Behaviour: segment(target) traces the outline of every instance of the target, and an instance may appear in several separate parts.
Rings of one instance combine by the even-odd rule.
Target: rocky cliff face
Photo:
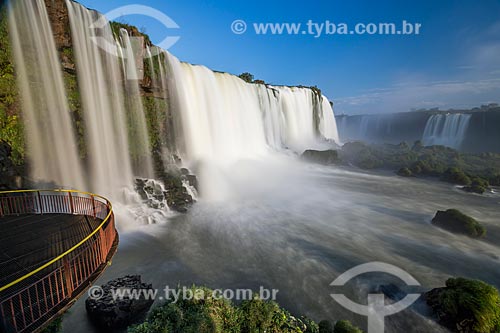
[[[47,11],[49,16],[54,38],[55,43],[60,55],[62,65],[64,69],[73,72],[75,71],[75,63],[73,58],[71,33],[68,10],[64,0],[45,0]]]
[[[14,68],[14,60],[10,45],[6,7],[0,5],[0,128],[0,143],[9,149],[2,149],[2,175],[25,176],[24,172],[26,163],[24,154],[25,148],[22,116]],[[135,27],[113,22],[111,26],[115,36],[119,36],[119,30],[122,28],[127,30],[130,36],[137,37],[143,37],[144,44],[139,51],[141,55],[137,65],[138,69],[144,71],[144,79],[139,82],[140,93],[148,122],[148,129],[151,135],[151,144],[157,155],[166,153],[157,147],[169,147],[170,151],[175,151],[175,138],[172,115],[169,111],[166,91],[160,87],[161,80],[154,80],[153,76],[159,76],[158,68],[147,68],[151,64],[141,56],[146,54],[145,46],[153,46],[148,36],[142,33]],[[69,13],[65,0],[44,0],[52,29],[54,40],[59,56],[62,69],[69,109],[74,122],[81,158],[86,159],[86,132],[82,112],[80,95],[76,70],[76,61],[73,46]],[[2,183],[9,183],[11,187],[16,183],[9,180]],[[154,157],[160,162],[161,156]],[[15,170],[9,168],[15,165]]]

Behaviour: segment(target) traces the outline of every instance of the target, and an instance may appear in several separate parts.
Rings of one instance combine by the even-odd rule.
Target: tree
[[[252,83],[254,80],[254,76],[250,73],[247,72],[240,74],[239,77],[240,78],[246,82],[248,83]]]

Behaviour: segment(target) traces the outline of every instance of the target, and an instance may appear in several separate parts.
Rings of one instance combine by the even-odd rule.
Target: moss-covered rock
[[[488,181],[482,178],[478,177],[474,177],[471,181],[471,185],[463,187],[463,190],[467,192],[475,193],[479,194],[483,194],[489,187],[490,186]]]
[[[349,321],[345,320],[339,320],[335,325],[334,329],[334,333],[363,333],[363,331],[353,325]]]
[[[335,150],[326,150],[322,151],[314,150],[310,149],[312,150],[307,150],[302,153],[301,158],[310,162],[322,164],[326,165],[331,164],[336,164],[340,162],[337,151]]]
[[[397,172],[398,175],[404,177],[409,177],[413,176],[413,172],[408,168],[406,167],[402,167],[404,168],[400,168]]]
[[[323,320],[318,323],[319,328],[319,333],[334,333],[334,327],[330,321],[326,320]]]
[[[488,333],[496,333],[500,332],[500,297],[497,289],[481,281],[462,278],[451,278],[446,281],[446,287],[442,288],[436,288],[425,294],[426,301],[436,314],[440,323],[455,332]]]
[[[479,238],[485,235],[486,231],[484,227],[477,221],[473,218],[464,214],[456,209],[449,209],[445,211],[438,211],[432,221],[434,225],[454,233],[464,234],[474,238]]]

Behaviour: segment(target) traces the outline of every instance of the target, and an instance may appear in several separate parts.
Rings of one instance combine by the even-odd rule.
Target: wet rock
[[[184,184],[184,182],[196,189],[198,188],[198,182],[196,176],[191,174],[189,170],[185,168],[179,169],[171,165],[168,170],[162,170],[158,176],[159,180],[143,179],[135,179],[136,190],[144,201],[152,208],[164,208],[164,205],[168,205],[169,208],[177,212],[186,213],[195,200],[189,193]]]
[[[189,185],[193,187],[197,190],[198,190],[198,181],[196,176],[194,175],[188,174],[190,175],[186,175],[185,178]]]
[[[302,154],[301,158],[310,162],[322,164],[327,165],[332,164],[336,164],[340,161],[336,150],[326,150],[322,151],[314,150],[307,150]]]
[[[486,231],[484,227],[477,221],[473,218],[464,214],[458,210],[454,209],[449,209],[445,211],[438,211],[435,216],[432,220],[432,224],[439,227],[451,232],[460,234],[464,234],[470,237],[479,238],[485,235]]]
[[[152,290],[152,284],[141,283],[141,276],[137,275],[127,275],[127,276],[109,281],[105,285],[101,286],[103,292],[94,294],[101,297],[87,298],[85,303],[88,316],[92,323],[101,328],[108,329],[114,329],[123,328],[142,319],[153,303],[154,299],[146,299],[144,293],[148,290]],[[126,291],[123,297],[113,297],[113,292],[117,290]],[[130,297],[129,291],[134,291],[139,292],[137,297]]]

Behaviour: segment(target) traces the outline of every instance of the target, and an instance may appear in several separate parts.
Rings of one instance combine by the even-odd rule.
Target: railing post
[[[43,214],[43,209],[41,201],[41,198],[40,191],[37,191],[37,194],[40,211],[40,214]]]
[[[93,195],[91,195],[92,200],[93,212],[93,216],[95,219],[96,215],[96,212],[95,199]]]
[[[107,246],[107,242],[104,231],[102,228],[100,228],[99,233],[99,240],[101,251],[101,262],[104,263],[106,262],[107,254],[108,256]]]
[[[73,198],[71,192],[68,192],[70,205],[71,214],[74,214],[74,209]]]
[[[67,288],[67,295],[66,293],[67,298],[71,298],[73,290],[72,278],[71,274],[72,275],[71,269],[69,261],[67,257],[64,257],[63,260],[63,270],[66,284]]]

